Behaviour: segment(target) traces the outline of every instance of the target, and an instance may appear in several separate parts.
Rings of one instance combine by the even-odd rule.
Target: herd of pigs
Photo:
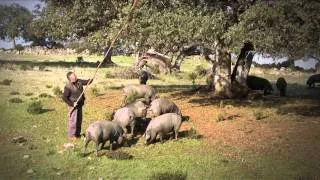
[[[246,82],[249,89],[256,90],[262,90],[264,91],[264,95],[267,95],[272,94],[273,90],[273,88],[270,82],[266,79],[260,77],[254,76],[248,76],[247,78],[247,82]],[[280,94],[280,96],[286,96],[287,83],[285,79],[283,77],[279,77],[276,82],[276,86]],[[307,81],[306,83],[309,88],[314,88],[316,83],[320,83],[320,74],[315,74],[311,76],[310,76]]]
[[[106,142],[110,141],[110,150],[112,150],[112,145],[114,142],[119,145],[123,144],[124,141],[128,139],[126,135],[128,126],[131,130],[131,137],[133,137],[135,128],[138,121],[146,121],[147,113],[152,119],[148,124],[144,134],[145,140],[145,144],[147,145],[155,141],[158,135],[162,143],[165,136],[169,134],[177,139],[178,137],[178,132],[183,121],[188,119],[183,117],[179,108],[175,103],[168,99],[164,98],[156,98],[156,93],[155,89],[147,85],[139,85],[129,85],[124,87],[123,91],[125,95],[123,105],[121,108],[116,110],[113,114],[112,121],[98,121],[90,124],[86,130],[84,143],[83,154],[85,152],[89,142],[94,141],[96,145],[96,153],[103,148]],[[133,98],[134,98],[133,102],[129,104],[124,104],[128,98]]]
[[[145,138],[145,145],[148,145],[156,140],[157,136],[159,136],[160,141],[163,142],[163,138],[169,134],[177,139],[180,127],[183,121],[189,119],[182,116],[181,111],[177,105],[169,99],[163,98],[156,98],[156,92],[154,88],[144,84],[138,85],[128,85],[123,88],[124,95],[125,95],[122,107],[113,113],[112,121],[98,121],[90,124],[86,130],[83,151],[84,154],[90,141],[94,141],[96,145],[96,153],[103,148],[106,142],[110,141],[110,150],[112,150],[112,146],[114,142],[119,145],[122,145],[127,139],[127,127],[130,127],[131,131],[131,137],[133,137],[135,128],[139,120],[146,122],[147,113],[152,119],[147,126],[143,135]],[[271,83],[266,79],[254,76],[247,76],[247,82],[248,88],[255,90],[262,90],[265,95],[271,94],[273,90]],[[276,81],[276,86],[280,93],[280,96],[286,96],[287,81],[281,77]],[[320,82],[320,74],[310,76],[306,84],[310,87],[314,87],[316,83]],[[127,104],[124,103],[127,99],[134,97],[133,103]]]

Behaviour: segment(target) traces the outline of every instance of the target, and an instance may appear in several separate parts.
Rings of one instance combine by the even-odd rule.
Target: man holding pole
[[[67,104],[69,108],[68,119],[68,135],[69,139],[72,143],[74,142],[76,138],[80,138],[82,119],[82,106],[84,105],[85,97],[83,93],[83,86],[91,84],[92,80],[92,79],[85,80],[79,79],[77,77],[75,73],[73,72],[68,72],[67,75],[68,82],[65,84],[62,100]]]

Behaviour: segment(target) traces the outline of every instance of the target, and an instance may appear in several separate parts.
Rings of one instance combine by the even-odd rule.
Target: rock
[[[28,155],[25,155],[24,154],[23,159],[28,159],[32,156]]]
[[[28,141],[22,136],[18,136],[20,137],[14,137],[12,140],[13,143],[22,143]]]
[[[64,173],[62,172],[57,172],[56,174],[59,176],[60,176]]]
[[[33,174],[34,172],[34,170],[32,169],[28,169],[27,172],[29,174]]]
[[[105,179],[101,177],[97,180],[103,180]]]

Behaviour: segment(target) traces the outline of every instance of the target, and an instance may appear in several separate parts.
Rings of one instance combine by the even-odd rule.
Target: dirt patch
[[[205,144],[209,146],[219,144],[222,146],[239,148],[248,151],[256,153],[278,153],[286,155],[293,154],[307,147],[310,156],[320,159],[318,151],[314,150],[320,150],[320,143],[315,144],[320,139],[320,121],[315,117],[303,117],[296,115],[281,115],[272,110],[272,106],[262,108],[263,112],[273,113],[262,120],[256,120],[252,114],[252,112],[261,107],[255,107],[243,105],[239,105],[235,106],[229,105],[224,106],[222,110],[225,118],[222,122],[217,122],[218,115],[221,111],[218,101],[214,103],[197,104],[193,103],[198,99],[204,99],[203,94],[190,94],[186,97],[179,96],[175,93],[160,93],[159,97],[167,97],[175,102],[182,110],[183,115],[190,117],[190,121],[182,124],[181,131],[187,131],[194,127],[203,138]],[[123,96],[121,91],[117,90],[109,90],[102,96],[90,99],[87,103],[91,106],[107,109],[116,109],[120,106]],[[210,102],[210,98],[205,100]],[[232,153],[228,155],[233,157]]]

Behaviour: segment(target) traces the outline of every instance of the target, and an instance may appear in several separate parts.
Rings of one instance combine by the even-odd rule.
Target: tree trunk
[[[109,48],[110,47],[106,47],[104,53],[104,57],[103,61],[102,66],[115,65],[115,64],[111,59],[113,48],[111,48],[109,52],[108,51],[108,55],[107,52]]]
[[[239,55],[235,66],[231,75],[232,88],[233,96],[236,97],[242,97],[246,96],[248,92],[248,88],[246,83],[247,77],[249,73],[253,58],[254,54],[255,53],[249,52],[253,50],[254,50],[253,44],[249,42],[248,42],[246,43],[245,43]]]
[[[14,36],[12,39],[13,45],[13,50],[16,46],[16,40]]]
[[[175,61],[173,66],[171,67],[173,68],[179,71],[180,71],[180,68],[185,56],[184,55],[180,53]]]
[[[228,53],[228,49],[222,40],[216,42],[215,57],[215,63],[214,63],[212,71],[215,72],[213,76],[214,90],[214,95],[226,98],[232,98],[231,85],[231,80],[230,76],[231,72],[231,56],[229,52]]]

